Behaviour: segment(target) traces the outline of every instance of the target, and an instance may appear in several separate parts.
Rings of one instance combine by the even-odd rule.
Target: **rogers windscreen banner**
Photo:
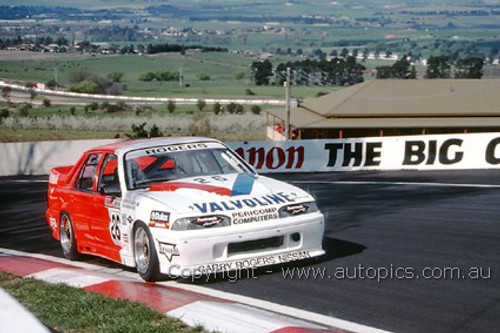
[[[372,170],[434,170],[475,169],[500,168],[500,133],[483,133],[479,134],[463,134],[365,138],[355,139],[331,139],[287,141],[236,142],[227,144],[260,172],[318,172]]]

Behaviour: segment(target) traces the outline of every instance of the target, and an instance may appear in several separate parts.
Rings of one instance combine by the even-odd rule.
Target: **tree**
[[[257,61],[252,63],[251,68],[253,74],[254,80],[256,85],[269,85],[270,79],[270,78],[273,74],[272,70],[273,68],[271,62],[267,59],[264,61]]]
[[[410,62],[405,58],[407,57],[403,57],[403,58],[395,62],[392,66],[392,74],[394,78],[403,79],[405,79],[412,78],[411,71],[411,66]]]
[[[427,64],[426,77],[429,79],[446,79],[450,78],[451,72],[451,67],[448,61],[448,57],[444,56],[432,56],[428,59]]]
[[[377,72],[376,79],[416,79],[416,71],[414,66],[412,66],[410,62],[404,57],[397,61],[391,66],[380,66],[376,67]]]
[[[346,58],[349,54],[349,52],[347,48],[343,48],[340,54],[341,57]]]
[[[176,108],[176,105],[174,101],[170,100],[169,100],[167,104],[167,109],[171,115],[175,110]]]
[[[455,78],[460,79],[478,79],[482,78],[484,61],[478,57],[469,57],[469,58],[457,60],[455,67]]]
[[[392,67],[390,66],[379,66],[377,67],[376,68],[376,79],[388,79],[392,78]]]

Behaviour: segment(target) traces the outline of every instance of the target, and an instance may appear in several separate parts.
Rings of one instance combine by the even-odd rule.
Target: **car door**
[[[80,252],[92,252],[91,248],[89,247],[94,240],[94,236],[91,231],[90,226],[94,217],[93,204],[93,199],[96,193],[96,186],[95,188],[98,166],[101,160],[102,154],[100,153],[92,153],[88,155],[79,171],[78,176],[70,195],[70,201],[68,206],[73,222],[78,245]]]
[[[94,237],[93,241],[99,253],[117,262],[121,262],[121,258],[119,254],[122,239],[121,234],[121,198],[117,195],[107,195],[101,193],[102,188],[106,186],[119,185],[118,172],[118,163],[116,155],[109,153],[104,156],[103,161],[99,168],[97,180],[97,190],[92,198],[94,216],[90,226],[91,232]]]

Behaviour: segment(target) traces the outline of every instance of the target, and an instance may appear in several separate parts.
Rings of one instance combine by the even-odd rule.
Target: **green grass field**
[[[168,53],[148,56],[128,55],[96,56],[87,56],[75,55],[74,60],[67,56],[62,60],[58,60],[52,56],[47,57],[42,55],[36,60],[0,60],[0,78],[8,79],[22,82],[39,82],[44,83],[54,78],[57,73],[57,82],[62,86],[68,87],[71,73],[79,69],[85,69],[93,73],[103,76],[113,72],[120,72],[124,74],[122,82],[127,87],[122,94],[133,96],[167,97],[220,98],[247,97],[247,89],[255,93],[255,98],[275,97],[284,98],[284,88],[280,86],[255,86],[252,82],[250,75],[250,65],[255,59],[247,56],[227,53],[211,53],[195,54],[183,56],[177,53],[173,54]],[[179,82],[160,82],[156,81],[148,82],[140,81],[139,77],[142,73],[163,69],[173,72],[183,71],[183,85],[179,87]],[[315,96],[318,92],[337,88],[317,87],[293,87],[293,97],[302,98]],[[200,74],[207,74],[210,79],[206,81],[199,80]],[[2,59],[9,59],[9,51],[2,51]],[[275,63],[283,62],[287,59],[273,59]],[[244,78],[236,79],[237,74],[244,74]],[[20,52],[10,54],[11,58]]]

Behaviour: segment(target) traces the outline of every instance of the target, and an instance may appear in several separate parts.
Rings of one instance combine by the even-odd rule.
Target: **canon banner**
[[[230,143],[229,146],[260,172],[318,172],[341,171],[374,170],[435,170],[500,168],[500,133],[482,133],[480,134],[432,135],[420,136],[364,138],[356,139],[328,139],[318,140],[243,142]]]

